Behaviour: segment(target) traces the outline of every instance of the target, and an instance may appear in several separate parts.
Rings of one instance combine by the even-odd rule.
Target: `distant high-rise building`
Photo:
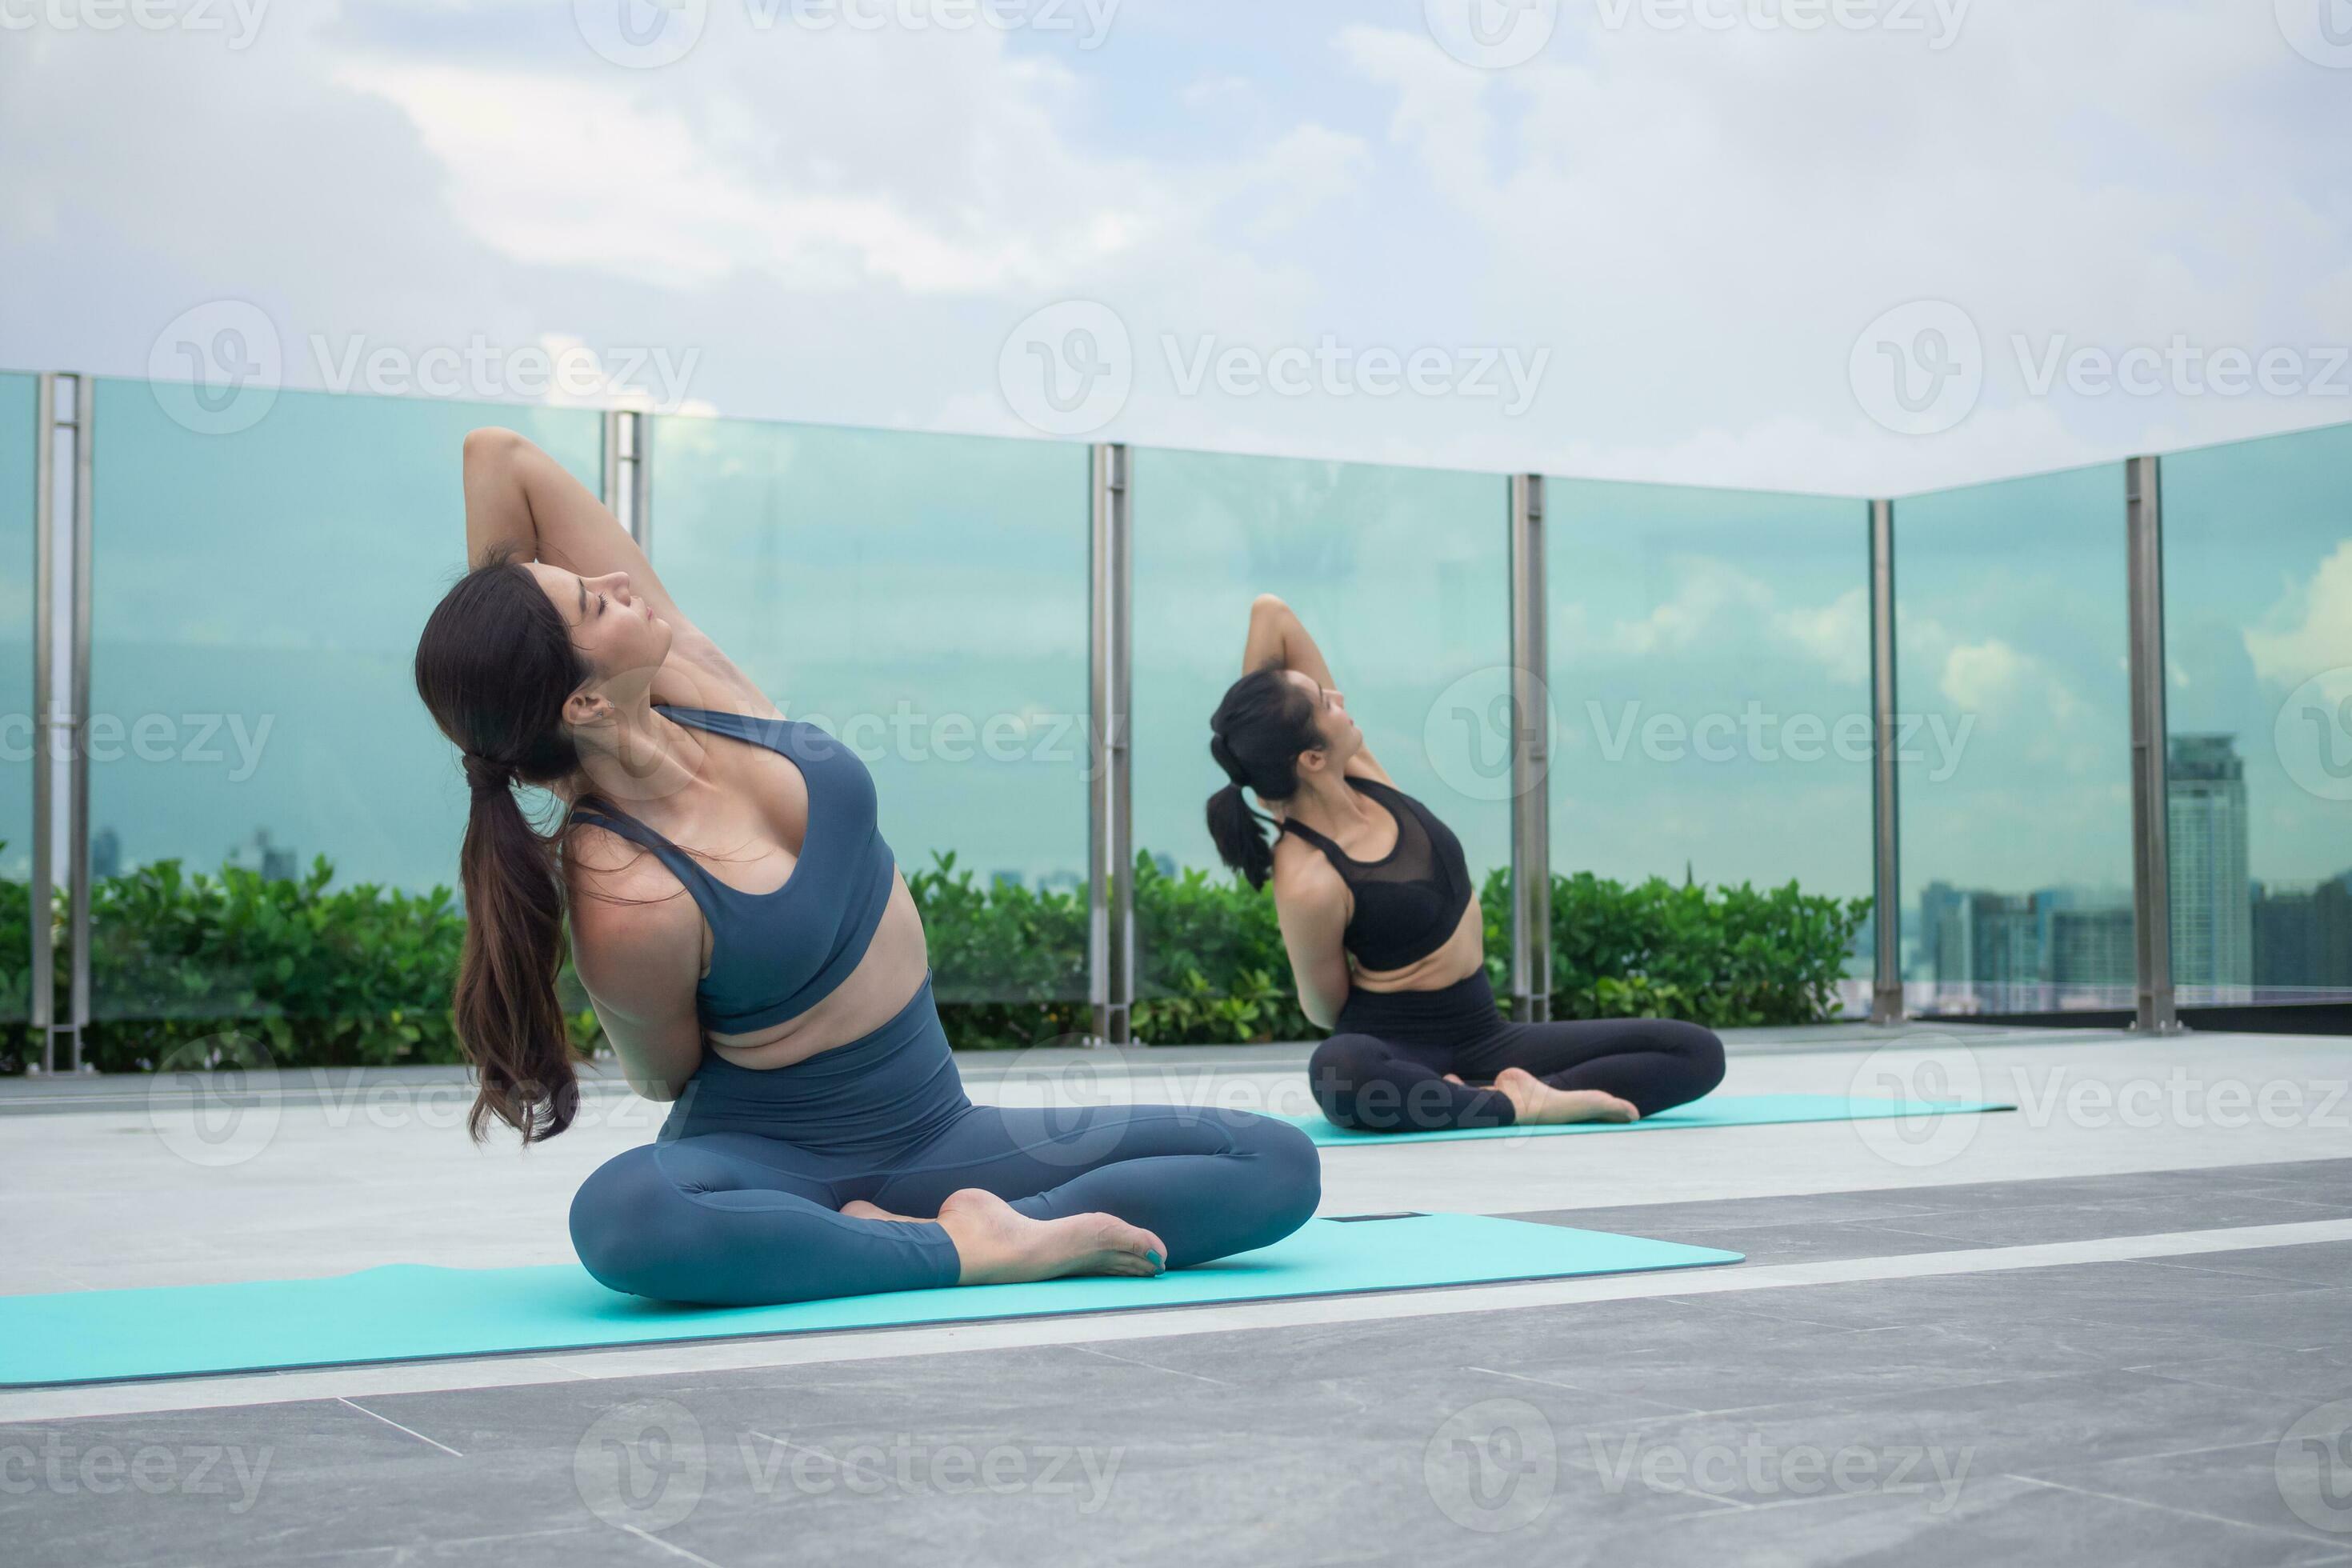
[[[1937,1007],[1951,1011],[2024,1009],[2042,1005],[2042,954],[2035,902],[2032,896],[1956,889],[1939,880],[1923,889],[1920,901],[1920,951],[1938,991]]]
[[[1024,874],[1019,869],[998,869],[991,875],[991,886],[999,889],[1018,889],[1024,887],[1025,880]]]
[[[2034,900],[2030,896],[1979,891],[1969,894],[1967,908],[1974,973],[1969,976],[1993,1010],[2037,1009],[2046,1000],[2039,994],[2042,974]]]
[[[1939,982],[1962,979],[1972,971],[1965,923],[1958,917],[1964,895],[1945,881],[1928,883],[1920,894],[1916,943],[1913,961],[1923,973],[1915,977]]]
[[[268,827],[257,827],[249,841],[230,847],[225,857],[225,865],[257,869],[265,881],[293,880],[297,875],[296,851],[290,847],[272,845]]]
[[[2133,911],[2129,906],[2059,908],[2050,917],[2049,975],[2058,996],[2058,1006],[2105,1005],[2131,993],[2136,985],[2137,963]]]
[[[1849,975],[1872,973],[1875,965],[1876,910],[1874,907],[1866,911],[1848,947],[1846,972]]]
[[[2272,993],[2321,990],[2340,994],[2352,990],[2352,886],[2342,877],[2326,879],[2312,889],[2280,892],[2259,887],[2252,903],[2252,984],[2263,1000],[2288,1000]]]
[[[2175,985],[2216,1001],[2249,999],[2253,980],[2252,894],[2248,871],[2248,808],[2243,765],[2230,734],[2172,735],[2167,751],[2172,971]]]
[[[1165,852],[1157,852],[1151,857],[1159,872],[1163,878],[1173,879],[1178,875],[1177,865],[1172,856]]]
[[[99,827],[91,838],[89,851],[90,877],[95,881],[113,879],[121,874],[121,845],[119,837],[111,826]]]

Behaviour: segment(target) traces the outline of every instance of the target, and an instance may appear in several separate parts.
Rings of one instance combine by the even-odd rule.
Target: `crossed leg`
[[[1319,1166],[1311,1142],[1295,1126],[1246,1113],[1166,1107],[1102,1106],[1073,1110],[972,1107],[940,1132],[879,1167],[742,1131],[701,1134],[630,1149],[593,1172],[573,1200],[570,1223],[576,1250],[593,1276],[614,1289],[655,1299],[716,1305],[750,1305],[1088,1271],[1150,1273],[1272,1244],[1305,1222],[1319,1200]]]
[[[1360,1033],[1327,1037],[1309,1060],[1310,1089],[1328,1119],[1339,1125],[1369,1131],[1434,1131],[1643,1117],[1700,1097],[1719,1085],[1725,1069],[1721,1042],[1709,1029],[1683,1020],[1613,1019],[1501,1025],[1485,1038],[1446,1048],[1406,1045]]]

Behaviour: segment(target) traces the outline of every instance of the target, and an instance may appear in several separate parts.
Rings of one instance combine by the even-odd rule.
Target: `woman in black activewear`
[[[1717,1035],[1692,1022],[1651,1018],[1516,1024],[1502,1017],[1486,973],[1482,915],[1458,838],[1422,804],[1401,792],[1368,750],[1318,647],[1281,599],[1263,595],[1253,605],[1243,677],[1227,692],[1212,721],[1211,752],[1233,781],[1208,801],[1208,826],[1225,862],[1262,888],[1270,877],[1302,1007],[1311,1022],[1333,1031],[1310,1058],[1311,1089],[1326,1117],[1340,1126],[1374,1132],[1633,1120],[1700,1098],[1721,1082],[1725,1058]],[[1245,788],[1273,815],[1252,811]],[[1278,827],[1270,845],[1262,824]]]

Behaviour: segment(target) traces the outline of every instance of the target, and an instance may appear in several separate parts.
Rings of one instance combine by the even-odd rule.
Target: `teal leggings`
[[[707,1057],[655,1142],[623,1152],[592,1173],[571,1206],[572,1242],[589,1273],[614,1290],[665,1300],[711,1305],[755,1305],[955,1284],[961,1263],[950,1238],[934,1220],[908,1223],[844,1216],[841,1205],[861,1198],[889,1211],[929,1217],[955,1190],[982,1188],[1038,1220],[1104,1211],[1158,1235],[1174,1268],[1268,1246],[1302,1226],[1320,1201],[1318,1154],[1295,1125],[1246,1112],[1152,1105],[1012,1109],[972,1105],[963,1093],[927,983],[902,1014],[872,1036],[784,1068],[754,1071]]]

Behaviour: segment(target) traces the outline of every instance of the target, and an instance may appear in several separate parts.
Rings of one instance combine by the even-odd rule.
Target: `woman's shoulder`
[[[1324,852],[1294,831],[1278,834],[1274,846],[1272,882],[1277,901],[1318,901],[1331,898],[1346,899],[1347,889],[1344,879]]]

